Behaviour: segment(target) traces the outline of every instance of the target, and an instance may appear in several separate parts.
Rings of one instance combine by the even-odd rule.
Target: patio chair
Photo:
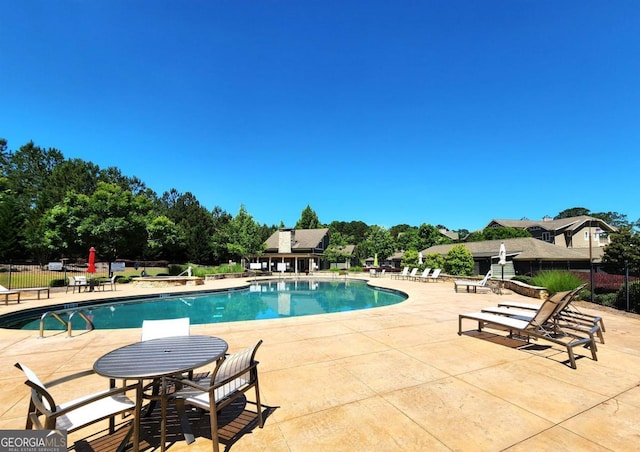
[[[577,368],[573,349],[577,346],[585,346],[590,349],[593,361],[597,361],[596,348],[594,337],[599,327],[595,326],[586,332],[589,337],[585,337],[577,333],[584,333],[583,329],[577,330],[569,326],[559,330],[553,326],[552,317],[558,311],[558,303],[548,299],[543,302],[538,311],[529,320],[483,312],[476,312],[464,314],[459,314],[459,324],[458,335],[462,335],[462,319],[469,319],[477,321],[477,331],[481,332],[483,327],[509,331],[509,337],[517,336],[526,338],[528,343],[530,338],[541,339],[565,347],[569,357],[569,361],[572,368]]]
[[[430,277],[426,280],[429,282],[437,282],[441,272],[441,269],[437,268],[439,269],[434,269],[434,270]]]
[[[78,290],[78,292],[81,292],[82,288],[86,288],[90,287],[87,281],[85,276],[68,276],[68,284],[65,293],[67,293],[70,286],[72,289],[72,293],[75,293],[76,287]]]
[[[19,305],[20,299],[21,291],[17,290],[12,290],[8,289],[3,286],[0,285],[0,295],[4,296],[5,305],[8,305],[9,301],[9,296],[12,295],[16,295],[15,299]]]
[[[69,433],[103,420],[109,419],[109,433],[113,434],[115,430],[115,416],[122,413],[135,412],[136,420],[139,416],[139,408],[136,403],[126,396],[125,391],[136,390],[137,394],[140,388],[139,383],[117,388],[108,389],[94,394],[86,395],[57,405],[49,389],[54,386],[94,374],[93,370],[84,371],[63,377],[44,384],[33,371],[22,363],[15,363],[16,367],[24,372],[27,378],[25,384],[31,388],[31,398],[27,414],[26,429],[49,430],[65,430]],[[132,422],[131,430],[125,436],[118,450],[124,450],[133,432],[133,442],[138,441],[139,433],[136,428],[137,422]],[[77,383],[75,387],[82,387]]]
[[[117,275],[113,275],[112,277],[105,281],[101,281],[98,287],[103,291],[104,291],[106,286],[109,286],[111,291],[114,291],[115,289]]]
[[[474,293],[477,293],[478,288],[485,288],[489,289],[487,285],[488,280],[492,277],[492,270],[490,269],[483,279],[480,281],[458,280],[454,281],[454,288],[455,292],[458,292],[458,287],[466,287],[468,293],[470,292],[472,287]]]
[[[263,341],[259,340],[254,345],[227,356],[216,363],[216,367],[209,378],[203,378],[195,380],[178,380],[177,384],[183,387],[172,396],[182,420],[185,418],[185,405],[190,405],[209,412],[212,443],[213,452],[219,452],[217,412],[221,410],[243,395],[253,387],[255,391],[255,403],[257,410],[257,419],[259,427],[263,427],[262,409],[260,399],[260,394],[258,380],[258,363],[255,359],[256,352]],[[188,444],[194,440],[193,435],[188,425],[182,425]]]
[[[392,279],[402,279],[406,278],[409,274],[409,266],[405,267],[401,273],[396,273],[392,275]]]
[[[421,274],[415,278],[414,279],[414,280],[424,282],[428,281],[429,275],[431,271],[431,268],[425,268]]]
[[[158,338],[180,336],[186,336],[190,335],[190,320],[187,316],[186,318],[165,319],[155,320],[143,320],[142,325],[141,341],[145,341]]]

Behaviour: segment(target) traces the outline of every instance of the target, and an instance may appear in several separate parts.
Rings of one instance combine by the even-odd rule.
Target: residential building
[[[504,220],[494,219],[484,228],[501,227],[522,228],[531,233],[532,237],[545,242],[568,248],[598,248],[603,247],[610,243],[610,233],[619,231],[618,229],[597,218],[586,216],[578,216],[560,219],[554,219],[546,217],[538,221],[525,219],[519,220]]]
[[[328,246],[330,234],[328,228],[312,229],[303,229],[283,228],[273,233],[265,243],[265,250],[262,255],[252,257],[252,262],[260,263],[263,270],[278,272],[308,273],[320,269],[323,264],[323,254]]]

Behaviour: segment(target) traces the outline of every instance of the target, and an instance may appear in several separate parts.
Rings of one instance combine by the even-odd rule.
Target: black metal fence
[[[31,262],[10,262],[8,263],[0,263],[0,284],[8,289],[14,289],[40,287],[61,287],[66,285],[69,276],[87,276],[87,278],[97,278],[108,277],[109,271],[109,267],[108,263],[96,262],[96,273],[88,274],[87,269],[88,267],[86,263],[52,263],[43,265]]]

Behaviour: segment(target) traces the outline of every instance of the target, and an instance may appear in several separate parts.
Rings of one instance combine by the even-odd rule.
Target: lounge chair
[[[402,279],[413,280],[414,280],[416,276],[419,269],[416,267],[414,268],[413,268],[409,274]]]
[[[425,268],[422,273],[422,274],[414,278],[414,280],[423,282],[428,281],[429,275],[431,271],[431,268]]]
[[[437,268],[438,269],[434,269],[433,273],[429,277],[427,281],[430,282],[438,282],[438,279],[441,272],[441,269]]]
[[[25,384],[31,388],[31,398],[27,414],[26,429],[49,430],[65,430],[69,433],[100,421],[109,419],[109,433],[113,434],[115,430],[115,416],[122,413],[135,412],[136,419],[139,418],[139,407],[125,393],[134,389],[139,395],[140,383],[109,389],[91,395],[87,395],[57,405],[48,388],[64,383],[70,382],[95,373],[92,369],[63,377],[47,383],[43,383],[34,372],[22,363],[15,363],[16,367],[24,372],[27,378]],[[124,438],[118,450],[124,450],[132,432],[134,442],[138,441],[139,435],[134,426],[138,424],[133,421],[132,430]],[[77,382],[74,387],[78,388],[83,387]]]
[[[177,380],[175,384],[183,386],[173,396],[180,417],[184,419],[185,405],[191,405],[209,412],[212,443],[213,452],[219,452],[217,413],[239,397],[244,395],[249,389],[254,388],[256,401],[258,426],[262,429],[263,425],[262,411],[258,381],[258,363],[255,359],[256,352],[263,340],[259,340],[255,344],[218,361],[215,368],[210,377],[196,380]],[[189,444],[194,439],[188,425],[183,425],[186,439]]]
[[[18,288],[20,289],[8,289],[1,285],[0,286],[0,295],[5,295],[5,304],[8,304],[8,296],[12,294],[18,294],[16,301],[20,304],[20,295],[25,292],[37,292],[37,299],[41,299],[41,293],[46,292],[48,299],[50,296],[50,288],[48,287]]]
[[[8,289],[3,286],[0,286],[0,296],[4,296],[5,305],[8,305],[9,301],[9,296],[11,295],[15,295],[15,302],[16,300],[19,305],[20,301],[21,291],[17,290],[12,290]]]
[[[604,333],[605,331],[603,319],[599,316],[591,315],[580,312],[575,309],[572,302],[575,300],[578,294],[587,284],[584,284],[571,291],[561,292],[552,295],[550,298],[559,304],[559,308],[554,317],[554,321],[558,327],[570,325],[577,329],[583,328],[587,331],[594,326],[599,326],[597,333],[600,342],[604,343]],[[540,304],[530,303],[508,302],[500,302],[497,307],[488,308],[484,308],[482,312],[489,312],[502,315],[516,316],[522,318],[532,316],[534,312],[540,308]]]
[[[474,293],[477,293],[478,288],[485,288],[490,289],[487,285],[488,280],[492,277],[492,270],[490,270],[481,281],[458,280],[454,281],[454,288],[455,292],[458,292],[458,287],[466,287],[467,292],[471,292],[472,288]]]
[[[401,273],[397,273],[392,275],[392,279],[402,279],[406,278],[409,274],[409,266],[405,267]]]
[[[470,319],[476,321],[478,326],[477,331],[481,332],[483,327],[509,331],[509,337],[515,335],[526,338],[528,343],[530,337],[544,340],[565,347],[569,357],[569,361],[572,368],[577,368],[573,349],[577,346],[585,346],[590,349],[593,361],[597,361],[596,344],[593,336],[600,327],[593,326],[588,333],[588,338],[577,333],[584,333],[584,331],[573,332],[573,328],[567,327],[560,330],[553,327],[551,319],[558,309],[558,304],[551,300],[546,299],[532,318],[527,320],[501,315],[482,312],[475,312],[459,315],[459,325],[458,334],[462,335],[462,319]]]

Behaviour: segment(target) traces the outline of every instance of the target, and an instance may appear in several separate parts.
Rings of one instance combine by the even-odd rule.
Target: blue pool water
[[[295,280],[293,281],[271,281],[252,284],[248,289],[188,295],[171,296],[114,303],[105,303],[90,307],[85,310],[96,329],[140,328],[144,319],[159,319],[189,317],[191,324],[203,324],[292,317],[366,309],[396,304],[408,298],[403,293],[369,286],[363,281],[339,281]],[[52,318],[47,318],[45,322],[45,330],[59,330],[64,328],[61,323]],[[40,315],[32,320],[22,323],[21,329],[39,329]],[[78,316],[73,316],[73,331],[85,329],[85,322]]]

